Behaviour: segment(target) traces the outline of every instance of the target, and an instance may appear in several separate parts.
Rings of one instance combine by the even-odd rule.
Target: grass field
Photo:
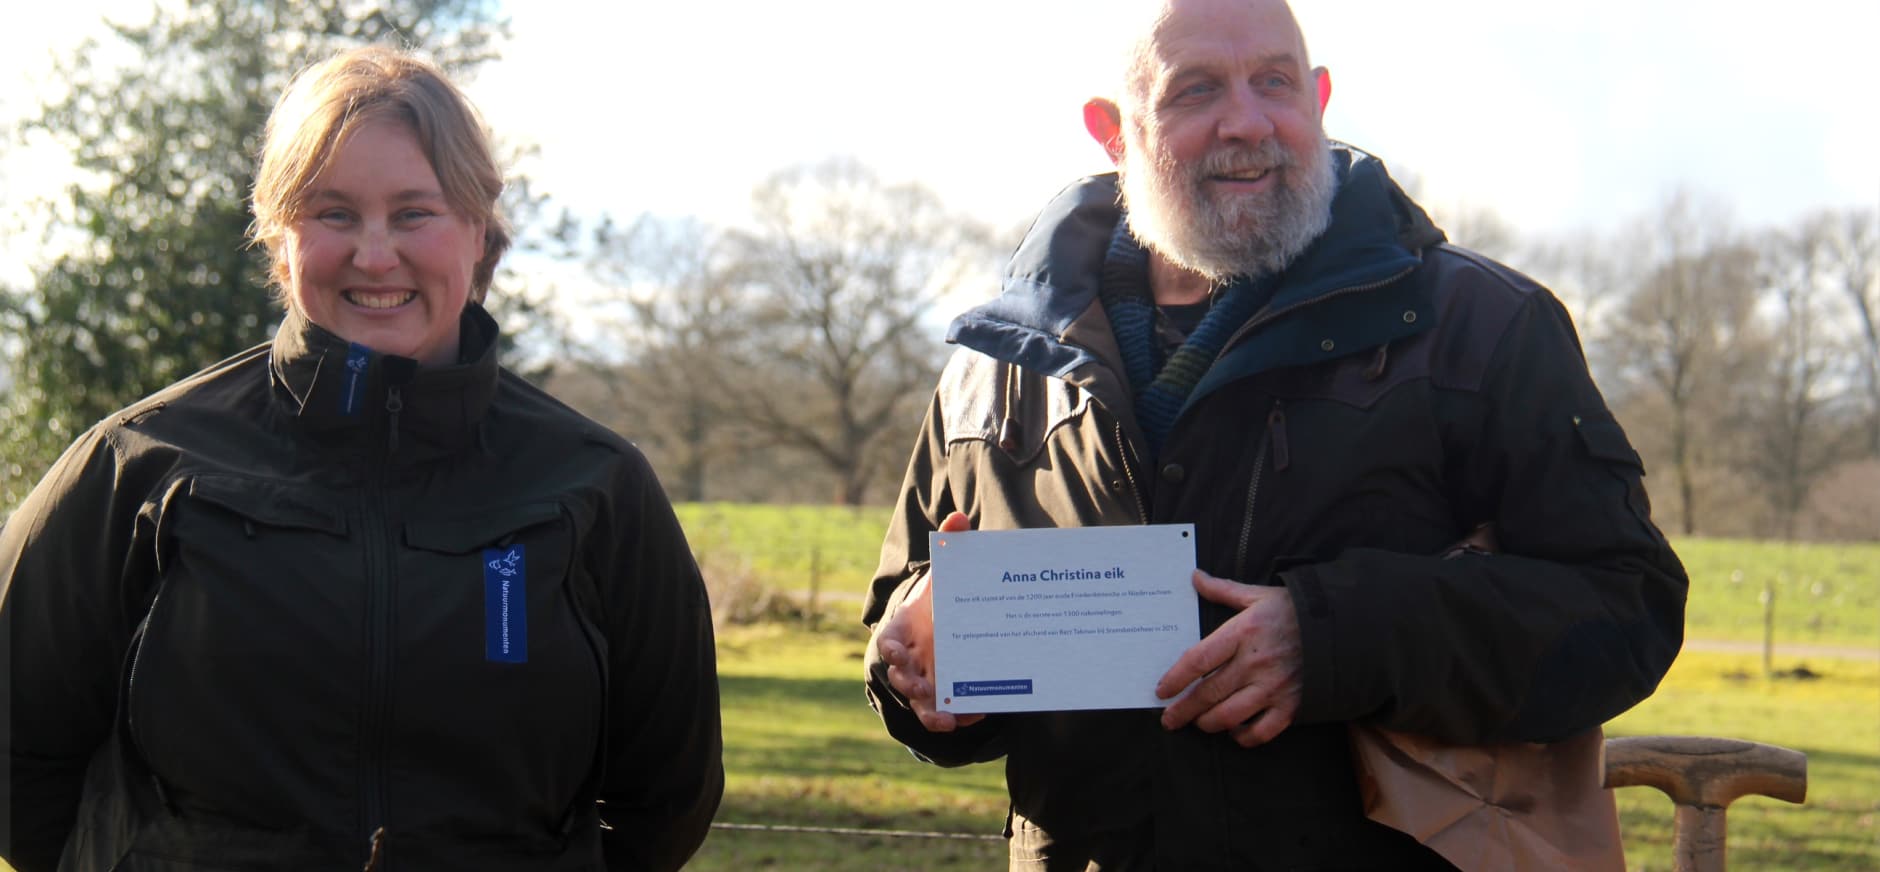
[[[1689,538],[1674,543],[1692,579],[1687,617],[1687,639],[1759,643],[1763,636],[1765,582],[1774,593],[1775,639],[1779,647],[1800,645],[1863,648],[1880,653],[1880,544],[1840,545],[1786,544]],[[806,593],[814,584],[826,603],[858,599],[873,573],[889,513],[884,507],[781,506],[705,503],[680,505],[677,510],[695,551],[707,562],[743,568],[768,587]],[[852,609],[839,617],[848,621],[860,612]]]
[[[720,642],[728,789],[719,822],[996,834],[1003,822],[1002,772],[995,764],[948,771],[917,762],[887,737],[860,694],[858,649],[863,640],[853,629],[819,633],[775,626],[732,628]],[[1820,870],[1872,872],[1880,863],[1880,662],[1811,660],[1820,678],[1808,681],[1760,679],[1757,656],[1691,653],[1681,657],[1657,695],[1608,726],[1609,735],[1684,734],[1718,735],[1774,743],[1801,750],[1809,756],[1809,800],[1802,807],[1756,797],[1739,800],[1728,812],[1732,870]],[[689,869],[953,870],[1002,868],[1003,845],[995,842],[716,829]],[[1633,870],[1668,870],[1672,807],[1668,799],[1647,787],[1618,792],[1628,863]]]
[[[1759,655],[1686,651],[1655,697],[1607,726],[1609,735],[1688,734],[1727,736],[1784,745],[1809,754],[1810,798],[1800,808],[1764,798],[1741,799],[1730,811],[1731,868],[1739,870],[1880,870],[1880,658],[1785,653],[1814,647],[1880,652],[1880,545],[1796,545],[1693,539],[1675,543],[1692,579],[1686,638],[1698,642],[1760,642],[1764,632],[1764,587],[1773,591],[1778,670],[1806,665],[1818,680],[1764,679]],[[807,592],[812,558],[829,634],[774,627],[728,629],[721,644],[730,788],[720,822],[996,834],[1003,821],[1002,774],[996,765],[946,771],[918,763],[888,739],[863,702],[858,679],[860,638],[853,603],[871,575],[887,514],[883,510],[702,504],[679,507],[688,532],[707,564],[736,564],[767,586]],[[1002,865],[1000,843],[718,830],[692,865],[699,869],[983,869]],[[1645,787],[1618,793],[1631,868],[1669,869],[1670,800]]]

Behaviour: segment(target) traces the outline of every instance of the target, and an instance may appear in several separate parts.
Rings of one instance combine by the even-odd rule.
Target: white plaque
[[[1198,601],[1191,577],[1195,568],[1193,524],[930,533],[937,700],[940,710],[961,713],[1159,708],[1167,703],[1154,695],[1156,682],[1199,637]]]

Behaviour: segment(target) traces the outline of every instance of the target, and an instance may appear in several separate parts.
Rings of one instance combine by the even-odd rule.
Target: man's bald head
[[[1216,282],[1281,270],[1328,225],[1336,180],[1322,126],[1324,71],[1311,68],[1297,20],[1284,0],[1152,0],[1137,7],[1143,22],[1125,57],[1123,88],[1118,103],[1095,100],[1085,106],[1086,127],[1118,166],[1131,231],[1146,247],[1186,270]]]
[[[1124,116],[1133,116],[1149,103],[1151,90],[1162,55],[1161,47],[1188,22],[1201,18],[1217,18],[1222,14],[1243,18],[1250,24],[1282,27],[1285,40],[1296,47],[1300,64],[1310,69],[1310,60],[1301,28],[1286,0],[1137,0],[1126,7],[1129,20],[1121,31],[1124,35],[1120,61],[1121,76],[1114,98]]]

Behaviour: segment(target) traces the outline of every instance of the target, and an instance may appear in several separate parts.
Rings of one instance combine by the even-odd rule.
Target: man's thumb
[[[964,513],[954,511],[943,520],[939,528],[939,532],[960,532],[972,530],[971,522]]]

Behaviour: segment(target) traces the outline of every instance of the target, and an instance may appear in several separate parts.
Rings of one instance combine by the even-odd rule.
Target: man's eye
[[[1213,91],[1213,83],[1199,82],[1182,87],[1175,92],[1174,99],[1179,100],[1190,100],[1206,96]]]
[[[1288,89],[1291,84],[1291,80],[1283,75],[1274,74],[1264,77],[1261,81],[1260,86],[1264,89],[1270,91],[1279,91]]]

